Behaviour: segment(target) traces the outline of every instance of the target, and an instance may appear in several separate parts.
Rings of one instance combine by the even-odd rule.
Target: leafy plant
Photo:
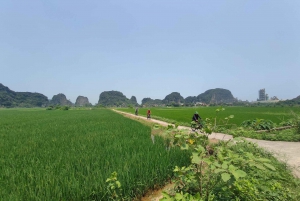
[[[60,110],[69,110],[71,108],[68,106],[62,106],[61,105]]]
[[[178,146],[183,150],[191,151],[191,165],[180,167],[176,166],[174,170],[175,176],[175,192],[168,193],[164,193],[162,201],[197,200],[209,200],[211,201],[224,200],[294,200],[296,196],[291,194],[289,189],[285,187],[278,181],[280,177],[276,172],[276,168],[268,158],[258,154],[252,149],[253,144],[238,138],[232,141],[220,142],[216,145],[210,145],[208,142],[208,136],[216,127],[216,119],[206,119],[206,124],[204,129],[205,135],[197,133],[190,134],[186,132],[173,130],[174,133],[172,142],[173,146]]]
[[[295,123],[292,119],[288,119],[288,120],[283,121],[278,124],[281,126],[294,126],[295,124]]]
[[[274,128],[275,125],[271,120],[259,119],[258,118],[256,119],[243,121],[240,125],[246,128],[250,128],[254,130],[272,130],[270,129]]]
[[[118,180],[117,178],[117,174],[116,172],[112,172],[110,177],[106,180],[107,185],[107,189],[108,199],[110,200],[117,201],[121,200],[121,184]]]

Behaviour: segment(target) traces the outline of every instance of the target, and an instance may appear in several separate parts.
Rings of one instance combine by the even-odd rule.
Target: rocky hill
[[[198,95],[199,96],[189,96],[184,99],[178,92],[173,92],[165,97],[163,100],[157,99],[154,100],[150,98],[144,98],[142,101],[142,105],[145,106],[163,106],[168,105],[175,106],[179,106],[183,104],[187,106],[192,106],[196,104],[197,103],[213,104],[230,103],[236,102],[236,100],[233,96],[230,91],[226,89],[216,88],[217,89],[212,89],[208,90],[203,93]]]
[[[295,101],[300,102],[300,94],[299,96],[291,100]]]
[[[137,103],[138,105],[137,100],[135,96],[132,96],[130,99],[131,102],[135,105],[137,105]]]
[[[92,106],[92,105],[89,101],[87,97],[82,96],[78,96],[75,103],[75,106],[79,107],[83,107]]]
[[[142,106],[149,107],[153,107],[162,106],[164,105],[162,100],[158,99],[144,98],[142,100]]]
[[[39,93],[23,92],[16,92],[11,90],[7,87],[0,83],[0,107],[43,107],[47,105],[48,103],[48,98],[44,95]]]
[[[71,106],[74,104],[71,101],[67,100],[66,96],[64,94],[60,93],[58,94],[53,96],[53,97],[50,101],[50,105],[56,105],[67,106]]]
[[[279,105],[291,105],[289,106],[294,105],[300,105],[300,94],[299,96],[290,100],[280,101],[275,104]]]
[[[103,106],[110,107],[127,107],[131,105],[132,106],[137,105],[136,101],[136,97],[134,103],[134,98],[129,99],[122,93],[118,91],[105,91],[100,94],[98,104]]]
[[[197,96],[189,96],[185,98],[184,101],[186,104],[194,104],[198,102]]]
[[[167,105],[176,103],[177,104],[185,103],[184,102],[184,98],[179,94],[181,93],[176,92],[172,92],[172,93],[168,95],[163,99],[163,103],[167,104]]]
[[[212,89],[208,90],[201,94],[197,96],[197,100],[198,102],[202,102],[208,104],[213,104],[228,103],[232,103],[236,101],[236,99],[235,99],[230,91],[226,89],[216,88],[217,89]]]

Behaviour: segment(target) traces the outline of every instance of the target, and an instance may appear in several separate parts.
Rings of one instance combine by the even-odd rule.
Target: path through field
[[[260,140],[247,138],[246,139],[252,142],[257,143],[260,147],[264,148],[272,153],[274,153],[274,156],[278,158],[280,160],[285,162],[292,168],[293,172],[293,173],[296,177],[300,178],[300,142],[294,142],[272,141]],[[226,140],[233,139],[232,135],[229,135],[221,133],[212,133],[209,137],[211,139]],[[151,119],[152,122],[165,126],[170,125],[170,123],[165,122],[153,119]],[[115,110],[116,112],[136,117],[134,114],[127,113]],[[179,126],[178,129],[186,129],[190,130],[190,128],[189,127]],[[142,116],[138,116],[139,118],[147,120],[147,118]]]

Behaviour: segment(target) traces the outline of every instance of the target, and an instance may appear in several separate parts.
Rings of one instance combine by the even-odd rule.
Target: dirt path
[[[252,142],[257,143],[260,147],[264,148],[272,153],[274,153],[274,156],[278,158],[280,160],[287,163],[292,169],[293,173],[296,177],[300,178],[300,142],[295,142],[273,141],[269,141],[246,138],[248,140]],[[228,140],[233,138],[232,135],[229,135],[221,133],[211,133],[213,134],[209,135],[209,139]],[[151,119],[147,121],[149,121],[165,126],[170,125],[170,123],[164,122],[159,120]],[[137,117],[136,115],[119,111],[115,110],[114,111],[116,112]],[[178,129],[183,129],[190,130],[190,128],[189,127],[179,126]],[[147,118],[142,116],[138,116],[138,118],[139,118],[147,120]]]

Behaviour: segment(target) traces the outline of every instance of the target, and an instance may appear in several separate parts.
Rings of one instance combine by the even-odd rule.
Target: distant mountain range
[[[7,87],[0,83],[0,107],[45,107],[49,105],[76,106],[92,106],[87,97],[82,96],[78,96],[75,104],[68,100],[64,94],[60,93],[53,96],[50,101],[45,95],[39,93],[23,92],[16,92],[11,90]],[[190,106],[198,104],[202,105],[213,104],[229,104],[237,102],[237,101],[229,90],[220,88],[208,90],[196,96],[189,96],[184,98],[177,92],[173,92],[169,94],[163,99],[159,99],[143,98],[142,101],[141,106],[149,107],[154,106],[178,106],[183,105]],[[139,106],[139,105],[135,96],[133,96],[129,99],[122,93],[118,91],[105,91],[100,94],[98,104],[99,105],[107,107],[118,107]],[[286,103],[300,104],[300,95],[296,98],[288,101],[290,101]]]
[[[212,89],[208,90],[203,93],[202,93],[197,96],[189,96],[185,98],[184,98],[177,92],[173,92],[165,97],[163,100],[157,99],[154,100],[150,98],[144,98],[142,101],[142,105],[149,106],[168,105],[172,106],[187,105],[191,105],[200,104],[204,105],[211,104],[232,103],[237,101],[229,90],[225,89],[217,88],[216,89]]]
[[[50,100],[44,95],[39,93],[23,92],[16,92],[12,90],[0,83],[0,107],[45,107],[49,105],[74,106],[72,105],[74,105],[71,101],[67,100],[66,96],[65,95],[61,93],[53,96],[54,97]],[[78,99],[77,97],[78,102],[77,106],[87,106],[91,105],[86,97],[78,96]],[[84,101],[81,99],[84,98]]]

